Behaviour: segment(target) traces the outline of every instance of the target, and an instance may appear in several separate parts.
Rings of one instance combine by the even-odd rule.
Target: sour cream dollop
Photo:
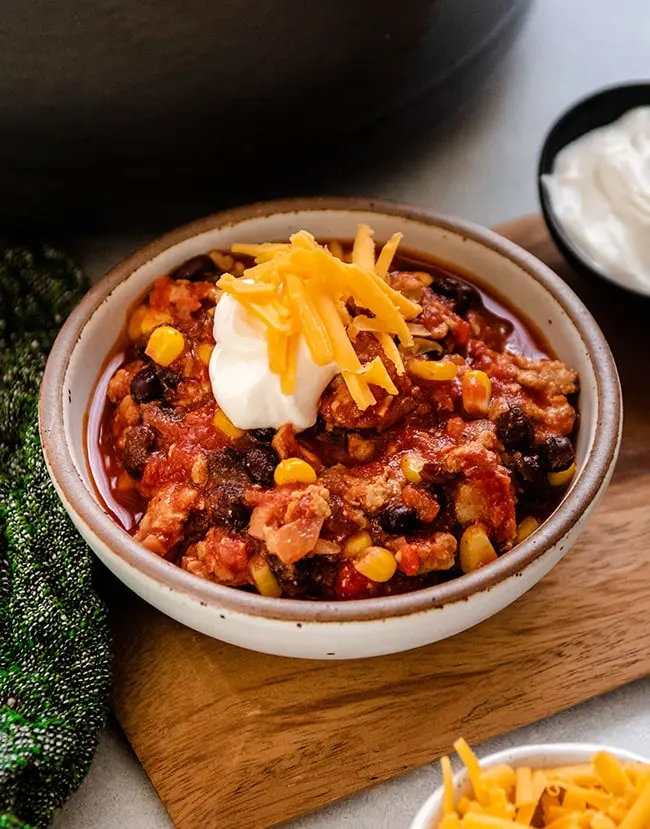
[[[249,315],[243,306],[229,294],[223,294],[215,310],[213,331],[216,344],[211,356],[209,371],[213,394],[219,406],[236,427],[243,429],[276,428],[290,422],[298,432],[315,424],[320,397],[328,384],[339,371],[335,363],[319,367],[313,360],[304,339],[300,340],[297,356],[297,374],[295,391],[289,395],[282,394],[279,376],[270,371],[268,348],[263,324]]]
[[[571,239],[596,268],[625,285],[646,292],[650,289],[650,106],[633,109],[611,124],[588,133],[565,147],[556,158],[552,174],[543,178],[555,213]]]

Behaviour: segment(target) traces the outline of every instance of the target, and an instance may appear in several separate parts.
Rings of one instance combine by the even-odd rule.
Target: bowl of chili
[[[402,205],[346,198],[295,200],[254,205],[211,216],[169,233],[126,259],[93,288],[65,324],[49,358],[41,393],[40,414],[44,451],[54,484],[75,524],[102,561],[135,592],[178,621],[216,638],[263,652],[307,658],[356,658],[407,650],[453,635],[500,611],[542,578],[566,554],[610,480],[620,441],[621,397],[616,369],[607,344],[587,309],[561,280],[533,256],[486,229]],[[403,249],[391,263],[382,292],[410,314],[406,344],[378,329],[379,315],[350,302],[342,315],[374,398],[363,411],[354,400],[359,387],[338,372],[321,394],[315,424],[298,432],[287,424],[271,429],[237,427],[215,400],[210,385],[215,308],[222,288],[235,292],[261,272],[252,259],[258,243],[280,243],[303,231],[335,278],[347,279],[354,269],[352,242],[360,227],[372,227],[381,242],[403,233]],[[237,242],[244,254],[231,253]]]

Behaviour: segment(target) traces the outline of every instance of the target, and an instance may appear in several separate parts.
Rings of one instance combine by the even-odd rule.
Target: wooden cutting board
[[[182,829],[264,829],[438,758],[461,733],[473,744],[546,716],[650,673],[650,554],[650,438],[649,303],[600,282],[588,283],[568,271],[550,240],[541,219],[535,215],[501,227],[500,231],[550,264],[569,281],[596,315],[615,353],[625,393],[625,433],[614,481],[579,544],[536,588],[498,616],[453,639],[404,654],[350,662],[310,662],[253,654],[188,630],[124,591],[113,600],[116,646],[115,710],[122,726],[176,825]]]

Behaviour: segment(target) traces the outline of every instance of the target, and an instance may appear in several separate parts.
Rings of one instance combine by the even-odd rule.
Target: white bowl
[[[621,760],[635,762],[650,763],[648,759],[622,749],[586,743],[552,743],[527,745],[505,750],[479,759],[482,768],[487,768],[501,764],[506,764],[514,767],[529,766],[535,769],[545,769],[588,762],[595,753],[603,750],[615,755]],[[424,803],[413,820],[410,829],[435,829],[441,819],[443,790],[441,785]],[[472,789],[467,770],[464,769],[454,776],[454,790],[456,798],[471,795]]]
[[[143,248],[114,269],[90,291],[65,324],[50,355],[41,391],[40,420],[44,451],[52,479],[71,518],[97,555],[124,583],[157,608],[198,631],[247,648],[280,655],[311,658],[349,658],[375,656],[418,647],[455,634],[495,614],[539,581],[571,547],[610,479],[619,447],[622,411],[620,388],[612,355],[595,321],[566,284],[530,254],[486,229],[403,206],[350,199],[315,199],[254,205],[209,217],[177,230]],[[577,442],[577,473],[560,507],[531,537],[483,569],[444,584],[405,595],[348,602],[315,602],[267,598],[201,580],[145,550],[114,522],[97,500],[90,476],[84,446],[84,420],[100,370],[125,321],[127,310],[150,286],[155,277],[174,268],[190,256],[239,241],[279,240],[304,227],[319,237],[353,238],[358,222],[370,223],[381,240],[398,230],[404,234],[404,247],[456,264],[477,275],[499,293],[512,299],[524,315],[534,322],[551,343],[560,358],[579,371],[581,379],[579,436]]]

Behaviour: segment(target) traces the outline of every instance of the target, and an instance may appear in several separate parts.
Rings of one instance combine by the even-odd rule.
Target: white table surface
[[[490,225],[536,209],[535,172],[540,143],[552,120],[575,99],[602,85],[650,77],[650,2],[642,0],[538,0],[515,46],[478,98],[472,100],[434,136],[430,134],[403,157],[360,173],[332,190],[396,199],[451,213]],[[166,829],[172,824],[142,769],[115,723],[105,728],[90,775],[54,822],[57,829]],[[612,744],[650,755],[650,711],[646,702],[650,693],[650,680],[646,680],[480,746],[482,753],[530,741],[589,740]],[[293,829],[406,829],[414,812],[440,778],[432,765],[287,824]],[[86,239],[83,262],[92,275],[100,274],[142,240],[132,237]],[[244,829],[257,829],[251,822]]]

